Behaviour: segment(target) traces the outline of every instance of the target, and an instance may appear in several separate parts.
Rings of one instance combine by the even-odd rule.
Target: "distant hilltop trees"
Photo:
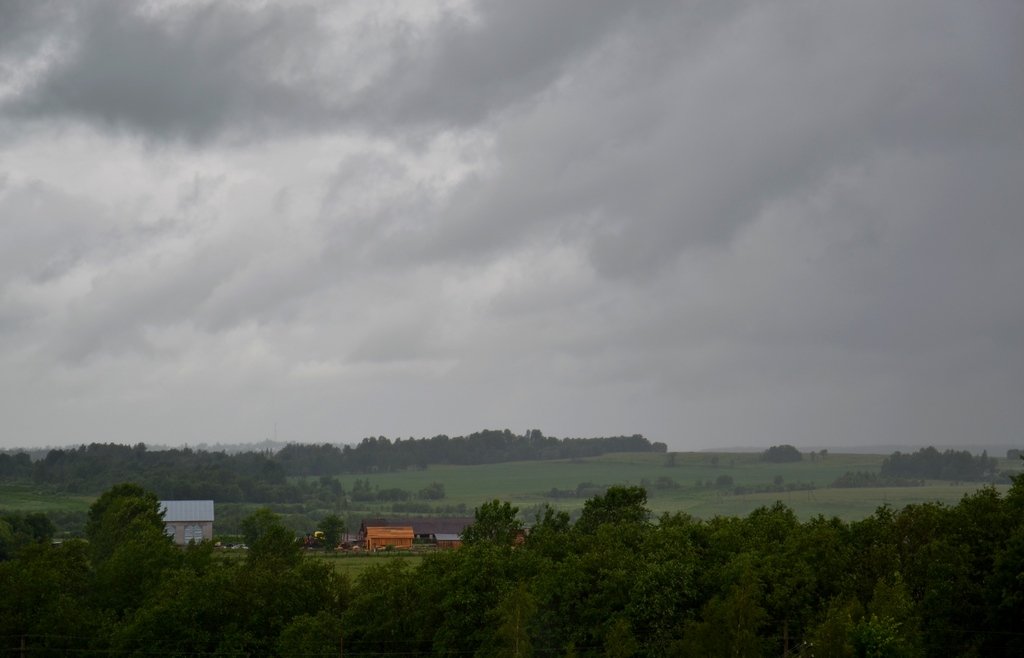
[[[558,438],[544,436],[540,430],[532,430],[521,436],[506,430],[485,430],[462,437],[437,436],[422,439],[390,440],[386,437],[366,438],[354,446],[288,444],[275,457],[289,475],[319,475],[345,472],[362,473],[402,470],[436,464],[464,465],[590,457],[613,452],[667,452],[665,443],[653,443],[641,435],[589,438]]]
[[[797,462],[802,461],[803,457],[799,450],[793,446],[788,444],[783,444],[776,446],[772,446],[761,453],[760,457],[760,461],[774,463],[778,463]]]
[[[462,437],[441,435],[430,438],[401,440],[382,437],[366,438],[354,446],[289,444],[276,453],[264,451],[231,454],[181,448],[149,451],[143,442],[132,446],[96,443],[76,448],[50,450],[43,459],[32,461],[26,453],[0,454],[0,480],[19,480],[54,485],[73,492],[92,493],[125,481],[138,482],[171,498],[212,498],[224,502],[252,501],[293,502],[305,499],[297,484],[288,481],[289,476],[334,476],[345,473],[364,474],[424,468],[432,464],[478,464],[590,457],[613,452],[667,452],[665,443],[653,443],[641,435],[589,438],[557,438],[544,436],[538,429],[519,436],[507,430],[485,430]],[[438,498],[437,492],[426,492],[424,498]]]
[[[946,450],[940,453],[935,447],[927,447],[910,454],[905,454],[897,451],[883,461],[880,472],[883,477],[975,481],[985,481],[990,479],[996,474],[997,459],[988,457],[986,450],[977,458],[968,451]]]

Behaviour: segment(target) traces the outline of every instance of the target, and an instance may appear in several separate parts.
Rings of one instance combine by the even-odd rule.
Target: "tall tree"
[[[166,534],[159,501],[154,494],[134,484],[120,484],[108,490],[90,507],[86,529],[96,582],[94,596],[100,606],[120,615],[137,606],[160,580],[164,571],[177,565],[181,560],[181,553],[173,546],[171,538]]]
[[[156,495],[134,483],[122,483],[107,490],[90,506],[85,530],[94,562],[101,562],[110,557],[119,545],[127,540],[142,537],[149,539],[155,536],[164,536],[164,523],[160,503]],[[169,545],[171,539],[165,537]]]
[[[647,492],[643,487],[635,486],[611,486],[604,495],[594,497],[586,501],[580,518],[575,525],[576,530],[583,533],[593,533],[603,524],[643,524],[647,522],[651,511],[646,507],[647,499]]]
[[[475,521],[464,530],[462,538],[464,543],[468,545],[483,543],[505,546],[510,546],[515,543],[523,529],[523,524],[517,517],[518,509],[507,502],[502,502],[496,499],[480,506],[475,512]]]
[[[342,535],[346,530],[346,525],[344,520],[335,514],[331,514],[322,519],[319,526],[324,535],[325,550],[333,550],[339,543]]]
[[[497,608],[496,615],[498,622],[490,655],[512,658],[527,658],[533,655],[533,649],[529,629],[536,611],[536,603],[531,595],[525,582],[519,582],[504,598]]]
[[[294,566],[299,560],[301,556],[299,547],[295,540],[295,534],[281,523],[280,517],[267,508],[261,508],[241,521],[241,525],[245,541],[249,549],[248,560],[253,563],[268,562],[279,563],[285,566]]]

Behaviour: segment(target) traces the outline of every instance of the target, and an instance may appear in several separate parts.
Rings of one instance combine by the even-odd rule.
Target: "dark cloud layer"
[[[150,138],[204,141],[241,129],[243,135],[284,121],[298,123],[318,119],[321,104],[306,72],[314,64],[310,50],[326,37],[317,29],[315,12],[309,7],[282,8],[271,6],[250,10],[226,3],[199,5],[164,15],[146,15],[136,3],[96,2],[70,10],[55,34],[62,46],[24,96],[11,103],[12,111],[24,117],[78,117],[106,128],[140,133]]]
[[[109,1],[81,4],[17,2],[0,3],[0,366],[5,388],[18,391],[0,407],[20,441],[57,443],[87,438],[159,441],[250,440],[278,421],[300,440],[350,440],[366,434],[425,434],[535,425],[562,436],[640,431],[679,448],[795,441],[805,443],[1007,443],[1024,418],[1017,402],[1024,396],[1023,189],[1024,161],[1024,6],[1014,2],[865,2],[856,4],[482,1],[388,4],[182,2],[141,4]]]

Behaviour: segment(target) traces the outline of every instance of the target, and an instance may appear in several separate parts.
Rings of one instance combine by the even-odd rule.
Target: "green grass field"
[[[975,483],[954,484],[936,483],[918,487],[890,487],[847,489],[822,489],[773,493],[762,493],[739,495],[712,495],[671,501],[661,498],[653,498],[651,506],[655,512],[667,512],[682,511],[699,518],[709,518],[715,516],[744,516],[760,506],[769,506],[779,500],[791,508],[799,517],[805,520],[822,514],[827,517],[835,516],[847,521],[860,520],[870,515],[879,507],[886,505],[898,509],[910,504],[937,502],[954,505],[965,495],[977,490],[980,486]],[[1004,492],[1008,489],[1008,485],[997,485],[995,489]]]
[[[806,456],[802,462],[778,464],[760,462],[756,453],[675,453],[670,467],[667,454],[622,453],[578,460],[509,463],[473,466],[431,466],[425,469],[379,474],[338,476],[347,490],[351,490],[356,479],[366,479],[383,489],[399,488],[415,492],[434,481],[443,483],[447,497],[439,503],[450,505],[464,504],[470,510],[491,499],[507,500],[524,509],[546,502],[559,509],[576,510],[582,507],[584,498],[549,498],[546,494],[552,489],[575,489],[579,483],[640,485],[648,482],[649,506],[655,514],[680,511],[701,518],[723,515],[744,515],[762,505],[771,505],[778,499],[791,506],[802,519],[822,514],[852,520],[867,517],[883,504],[898,508],[908,504],[935,501],[954,505],[964,495],[980,488],[978,483],[930,482],[921,487],[891,487],[844,489],[831,489],[827,486],[846,471],[878,472],[885,455],[833,454],[813,461]],[[724,475],[732,478],[734,485],[752,487],[772,484],[780,475],[784,484],[816,486],[814,490],[734,495],[706,485]],[[671,478],[679,488],[659,489],[654,486],[660,478]],[[1020,463],[1001,459],[1000,469],[1020,469]],[[387,514],[388,504],[379,506],[380,513]]]
[[[0,510],[20,512],[80,511],[87,511],[95,496],[64,494],[31,485],[13,484],[0,484]]]
[[[321,553],[310,553],[307,559],[321,560],[331,565],[337,573],[346,575],[355,580],[371,566],[385,564],[391,560],[403,560],[415,569],[423,559],[422,555],[409,554],[405,553],[369,555],[325,555]]]
[[[331,566],[336,573],[344,574],[354,581],[368,569],[372,566],[384,565],[394,560],[402,560],[414,569],[422,562],[424,555],[404,552],[386,553],[379,553],[371,555],[346,553],[328,554],[319,551],[303,553],[303,560],[315,560],[324,562]],[[232,562],[239,562],[246,559],[248,552],[235,550],[216,553],[217,559]]]
[[[802,462],[778,464],[760,462],[756,453],[700,453],[661,454],[645,453],[619,453],[584,459],[463,466],[434,465],[424,469],[364,475],[341,474],[338,478],[349,492],[358,478],[382,489],[398,488],[415,493],[433,482],[443,483],[447,497],[431,505],[457,506],[462,503],[469,514],[482,503],[494,499],[506,500],[526,511],[546,502],[559,509],[578,512],[586,498],[570,497],[550,498],[551,489],[574,490],[582,483],[597,485],[648,485],[649,506],[656,515],[667,512],[684,512],[703,519],[719,515],[746,515],[755,508],[781,500],[805,519],[821,514],[851,520],[865,518],[883,504],[898,508],[913,503],[936,501],[954,505],[965,495],[983,486],[976,483],[929,482],[923,487],[832,489],[827,486],[846,471],[878,472],[885,455],[833,454],[812,461],[806,454]],[[86,511],[95,496],[63,494],[28,485],[0,485],[0,510],[25,512]],[[732,493],[734,486],[753,488],[771,484],[779,477],[784,485],[813,485],[815,489],[736,495]],[[389,502],[343,513],[357,526],[360,517],[377,515],[402,516],[392,511]],[[1021,472],[1021,461],[999,461],[999,469]],[[720,488],[712,485],[721,476],[731,477],[733,486]],[[658,488],[659,479],[672,479],[673,488]],[[315,519],[322,515],[317,509],[305,511]],[[998,485],[997,490],[1005,491],[1008,485]]]

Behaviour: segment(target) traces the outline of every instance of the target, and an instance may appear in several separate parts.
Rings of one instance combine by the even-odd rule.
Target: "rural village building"
[[[407,544],[411,547],[412,543],[433,544],[441,548],[458,548],[461,544],[461,536],[466,527],[472,524],[476,520],[472,517],[431,517],[427,518],[372,518],[363,520],[360,527],[359,538],[364,544],[367,550],[372,550],[369,538],[371,533],[380,538],[380,529],[395,528],[411,528],[412,540]]]
[[[413,528],[408,526],[378,527],[370,526],[365,528],[365,543],[367,552],[389,548],[402,549],[411,549],[413,544]]]
[[[213,500],[183,500],[181,501],[160,501],[165,524],[165,533],[173,539],[175,544],[182,546],[195,542],[213,539],[214,504]]]
[[[438,548],[459,548],[462,544],[462,539],[460,534],[442,533],[435,534],[436,540],[436,544]]]

